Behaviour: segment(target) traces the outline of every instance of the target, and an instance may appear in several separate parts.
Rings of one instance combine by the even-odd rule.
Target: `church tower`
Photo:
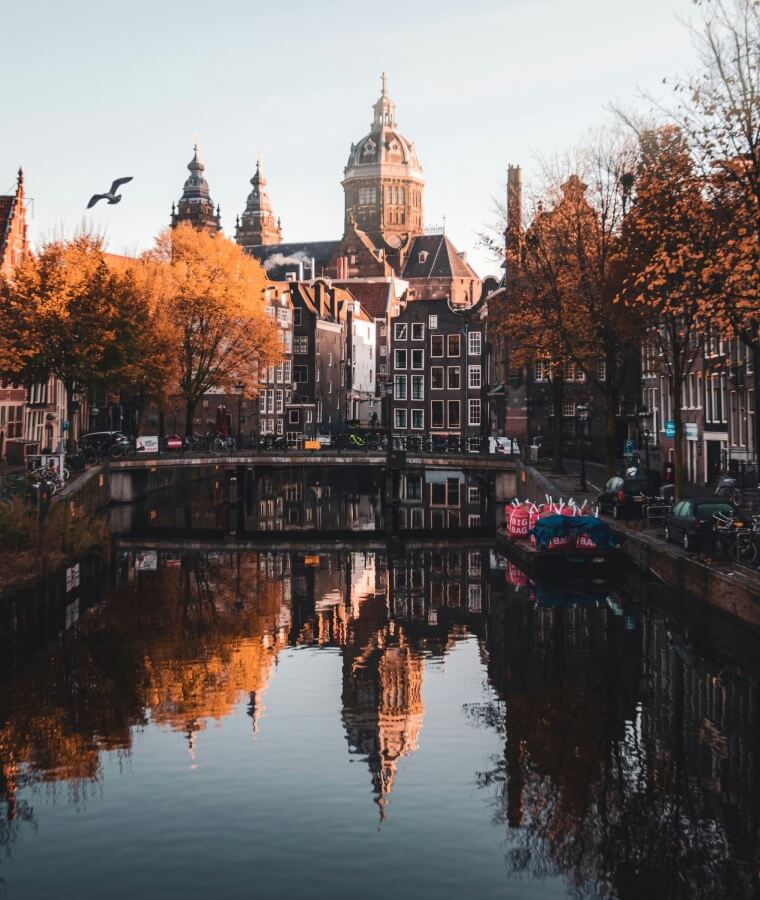
[[[414,144],[398,132],[395,105],[387,93],[387,76],[383,72],[381,96],[374,105],[374,118],[369,133],[352,147],[344,173],[345,214],[344,233],[348,234],[354,225],[367,234],[379,248],[397,250],[408,245],[410,239],[423,233],[423,194],[424,182],[422,169]]]
[[[247,199],[245,210],[237,220],[235,238],[238,244],[246,249],[257,246],[281,244],[282,240],[280,220],[274,216],[270,200],[266,190],[267,182],[262,173],[261,160],[257,159],[256,170],[250,182],[253,188]]]
[[[182,195],[176,207],[172,203],[171,228],[175,227],[182,222],[189,222],[194,228],[206,230],[214,234],[221,230],[219,206],[214,211],[214,206],[210,196],[208,183],[203,175],[205,167],[199,156],[197,143],[194,147],[194,157],[187,166],[190,173],[184,184]]]

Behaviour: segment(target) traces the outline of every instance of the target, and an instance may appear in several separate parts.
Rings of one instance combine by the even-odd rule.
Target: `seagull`
[[[114,180],[110,188],[109,192],[102,194],[94,194],[89,201],[86,208],[89,209],[103,199],[107,200],[109,204],[116,204],[120,202],[122,198],[121,194],[116,193],[120,186],[131,181],[134,177],[130,176]]]

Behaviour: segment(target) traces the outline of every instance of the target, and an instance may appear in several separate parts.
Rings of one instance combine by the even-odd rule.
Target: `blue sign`
[[[634,444],[633,440],[629,438],[625,440],[624,445],[624,456],[632,456],[634,451]]]
[[[665,425],[665,436],[669,438],[674,438],[676,435],[676,425],[675,421],[671,420],[666,420]]]
[[[64,420],[62,423],[62,431],[65,432],[69,431],[70,427],[70,424],[68,420]]]

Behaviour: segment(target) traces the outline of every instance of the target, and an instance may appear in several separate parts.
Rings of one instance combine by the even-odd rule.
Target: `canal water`
[[[753,897],[760,863],[760,642],[743,630],[624,572],[617,583],[575,587],[535,583],[501,556],[488,537],[452,533],[382,543],[371,503],[355,488],[338,503],[341,533],[352,522],[357,537],[331,550],[322,531],[311,539],[272,511],[273,532],[229,543],[210,533],[229,522],[207,499],[171,497],[116,516],[111,550],[79,560],[44,584],[0,601],[0,898],[372,898]]]

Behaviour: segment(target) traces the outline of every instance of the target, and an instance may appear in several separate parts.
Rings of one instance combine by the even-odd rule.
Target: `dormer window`
[[[420,251],[418,255],[419,262],[420,264],[424,264],[427,260],[428,256],[428,251]]]

